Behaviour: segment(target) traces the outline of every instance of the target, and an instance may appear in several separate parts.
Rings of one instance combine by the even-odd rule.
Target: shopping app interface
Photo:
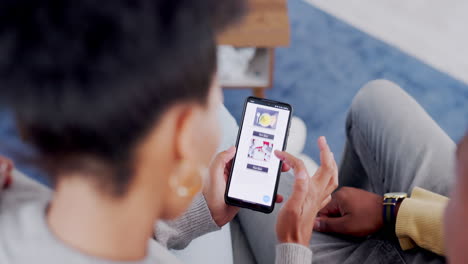
[[[280,106],[271,107],[248,102],[245,113],[244,120],[238,146],[236,161],[234,165],[228,196],[234,198],[253,203],[270,206],[272,202],[275,184],[280,163],[280,161],[274,154],[274,150],[282,150],[283,145],[286,134],[290,112],[286,107]]]

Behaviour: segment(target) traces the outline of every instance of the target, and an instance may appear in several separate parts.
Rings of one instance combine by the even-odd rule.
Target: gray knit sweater
[[[86,255],[65,245],[54,236],[49,229],[45,220],[45,209],[51,197],[51,191],[39,184],[20,174],[16,174],[13,184],[8,190],[0,191],[0,263],[4,264],[35,263],[60,264],[64,263],[75,264],[115,264],[126,263],[130,264],[169,263],[181,263],[178,259],[166,249],[180,249],[186,247],[194,238],[219,229],[213,220],[203,195],[197,196],[190,208],[184,215],[175,221],[167,222],[159,222],[155,227],[155,238],[148,241],[148,253],[144,260],[133,262],[119,262],[102,259]],[[279,244],[276,249],[276,263],[292,263],[299,264],[312,263],[312,252],[306,247],[294,244]]]

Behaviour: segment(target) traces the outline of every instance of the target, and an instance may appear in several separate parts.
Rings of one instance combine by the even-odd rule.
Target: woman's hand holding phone
[[[314,175],[310,177],[304,165],[303,161],[286,152],[275,151],[275,155],[288,166],[294,169],[295,181],[293,193],[279,212],[276,229],[279,243],[297,243],[308,247],[311,238],[315,220],[317,214],[331,199],[331,193],[338,187],[338,171],[334,156],[327,143],[325,137],[318,138],[318,145],[320,149],[320,153],[321,165]]]
[[[220,153],[213,160],[209,169],[209,178],[205,181],[203,189],[203,194],[206,200],[214,221],[220,227],[222,227],[233,219],[240,209],[239,207],[227,205],[224,201],[224,196],[227,180],[236,151],[236,147],[232,147],[227,150]],[[283,200],[283,196],[277,194],[276,202],[280,204]],[[287,164],[283,164],[282,171],[284,172],[289,170],[290,168]]]

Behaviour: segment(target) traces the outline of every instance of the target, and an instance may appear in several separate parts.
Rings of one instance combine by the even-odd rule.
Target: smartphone
[[[230,205],[246,208],[265,213],[271,213],[274,209],[282,162],[275,156],[274,151],[279,150],[284,151],[286,147],[292,113],[292,108],[289,104],[255,97],[248,97],[245,102],[242,120],[236,143],[237,151],[232,163],[231,170],[228,179],[225,194],[225,202]]]

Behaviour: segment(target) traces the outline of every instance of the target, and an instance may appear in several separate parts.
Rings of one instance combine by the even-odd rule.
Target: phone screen
[[[274,197],[276,190],[278,177],[280,172],[281,161],[274,154],[274,150],[284,150],[287,134],[289,127],[289,121],[291,114],[291,107],[286,104],[270,101],[265,102],[255,98],[248,98],[245,107],[243,121],[238,139],[237,153],[233,164],[227,197],[243,201],[244,203],[261,205],[268,207],[272,207],[274,202]]]

